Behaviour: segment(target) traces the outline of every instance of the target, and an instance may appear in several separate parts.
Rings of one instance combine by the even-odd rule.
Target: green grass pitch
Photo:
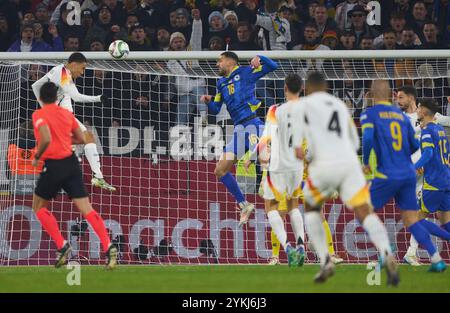
[[[369,272],[364,265],[341,265],[337,267],[335,276],[324,284],[314,284],[312,280],[319,267],[315,265],[308,265],[298,268],[290,268],[286,266],[241,265],[225,266],[220,265],[200,266],[181,266],[169,265],[163,266],[148,265],[144,266],[120,266],[113,271],[105,271],[101,266],[81,266],[81,286],[69,286],[66,281],[66,277],[69,272],[66,268],[57,269],[50,267],[0,267],[0,292],[66,292],[70,293],[83,292],[183,292],[206,293],[217,292],[272,293],[283,292],[292,293],[315,292],[396,292],[450,292],[450,271],[442,273],[427,273],[428,266],[412,267],[404,265],[400,267],[401,284],[396,288],[385,286],[385,271],[381,272],[381,285],[369,286],[366,281],[366,277]]]

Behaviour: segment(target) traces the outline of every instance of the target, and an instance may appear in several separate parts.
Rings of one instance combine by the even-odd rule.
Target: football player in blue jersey
[[[374,149],[377,159],[377,169],[370,190],[372,204],[376,210],[382,209],[388,201],[393,198],[400,209],[402,219],[405,225],[418,242],[425,247],[431,258],[431,263],[430,271],[441,272],[445,270],[446,266],[430,237],[430,227],[419,219],[415,188],[416,182],[416,172],[410,156],[419,148],[419,142],[415,139],[414,130],[406,115],[397,107],[391,104],[392,94],[388,81],[378,80],[372,83],[371,92],[374,98],[374,106],[367,109],[361,116],[361,121],[363,132],[363,160],[366,171],[371,171],[368,165],[370,152]],[[383,256],[380,257],[383,263]]]
[[[235,126],[233,137],[227,144],[221,157],[215,168],[215,175],[226,187],[236,200],[241,211],[239,226],[246,224],[251,214],[254,209],[254,205],[248,202],[245,198],[237,183],[235,178],[230,172],[235,162],[243,156],[248,151],[254,149],[258,142],[259,138],[263,131],[264,125],[263,121],[256,115],[256,110],[261,106],[261,101],[255,98],[255,83],[262,77],[268,73],[277,69],[278,64],[269,58],[262,56],[257,56],[251,60],[250,66],[240,66],[238,57],[234,52],[226,51],[221,54],[218,60],[217,65],[220,77],[217,82],[217,91],[215,96],[205,95],[201,96],[201,101],[205,102],[208,106],[208,111],[213,114],[217,114],[224,103]]]

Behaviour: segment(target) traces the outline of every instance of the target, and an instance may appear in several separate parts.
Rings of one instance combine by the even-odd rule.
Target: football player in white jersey
[[[391,250],[386,228],[374,212],[370,202],[369,190],[357,154],[360,145],[358,134],[351,115],[343,101],[327,93],[328,85],[323,75],[317,71],[308,75],[306,86],[306,97],[302,98],[302,103],[295,114],[294,119],[300,121],[294,135],[294,142],[297,146],[297,154],[300,159],[304,157],[300,142],[303,137],[307,140],[311,160],[309,166],[309,175],[303,190],[305,199],[305,224],[308,237],[320,259],[321,269],[315,277],[315,282],[323,282],[334,273],[334,265],[328,252],[324,229],[322,225],[321,210],[322,204],[337,190],[343,202],[350,208],[354,210],[356,216],[369,235],[370,239],[378,251],[388,274],[388,284],[398,285],[398,277],[397,266]]]
[[[420,121],[418,118],[417,110],[418,106],[417,99],[417,92],[415,87],[408,85],[400,87],[397,91],[397,102],[400,108],[408,117],[415,131],[417,137],[420,138],[421,129],[420,125]],[[415,266],[420,266],[421,264],[417,255],[418,244],[414,237],[411,234],[410,240],[410,244],[405,255],[404,254],[403,260],[408,264]],[[450,117],[437,113],[436,112],[435,118],[436,123],[445,126],[450,126]],[[417,174],[416,194],[420,201],[423,184],[423,175]],[[413,153],[411,157],[414,164],[421,158],[421,150],[419,149]]]
[[[77,89],[74,80],[83,74],[88,62],[82,53],[76,52],[71,54],[66,64],[62,64],[54,67],[44,76],[33,84],[32,87],[36,99],[40,99],[39,91],[42,85],[49,81],[54,83],[58,88],[57,95],[58,97],[57,104],[73,113],[72,101],[93,103],[102,101],[102,96],[91,96],[80,94]],[[85,137],[84,151],[94,176],[91,181],[94,186],[114,192],[116,188],[107,183],[104,179],[101,170],[100,160],[93,134],[77,119],[81,129]],[[41,106],[43,104],[38,100]]]
[[[286,102],[280,105],[274,105],[269,108],[263,134],[258,144],[259,157],[262,167],[267,168],[267,175],[264,190],[265,209],[272,229],[278,238],[288,257],[289,266],[302,266],[305,259],[303,218],[298,207],[303,173],[303,162],[296,157],[294,138],[294,130],[298,122],[294,118],[293,113],[296,107],[301,105],[300,94],[302,87],[302,79],[296,74],[288,74],[285,79],[284,90]],[[283,219],[279,212],[279,204],[286,197],[287,209],[296,240],[295,249],[288,241]]]

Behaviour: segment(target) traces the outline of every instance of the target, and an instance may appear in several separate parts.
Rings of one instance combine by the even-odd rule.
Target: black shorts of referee
[[[89,196],[84,186],[82,171],[78,160],[74,153],[72,155],[66,158],[57,160],[49,159],[45,160],[44,166],[36,185],[35,192],[36,195],[46,200],[50,200],[56,197],[59,191],[62,189],[66,192],[71,199],[84,198]]]

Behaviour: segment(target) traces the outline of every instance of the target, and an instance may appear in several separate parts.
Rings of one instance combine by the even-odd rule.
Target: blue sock
[[[450,232],[450,222],[446,222],[448,223],[441,225],[441,227],[442,227],[448,232]]]
[[[450,233],[446,231],[437,225],[427,220],[423,219],[420,222],[422,226],[426,228],[430,234],[438,237],[447,241],[450,241]]]
[[[429,233],[426,228],[425,228],[421,225],[420,220],[409,227],[408,229],[420,245],[421,245],[426,249],[430,256],[431,257],[437,252],[436,248],[433,244]]]
[[[237,182],[233,175],[229,172],[219,179],[225,185],[228,190],[234,197],[238,203],[245,201],[245,198],[241,191]]]

